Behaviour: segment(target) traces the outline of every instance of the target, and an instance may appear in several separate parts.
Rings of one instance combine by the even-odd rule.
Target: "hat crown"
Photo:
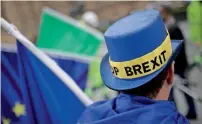
[[[111,60],[118,62],[126,61],[141,57],[142,56],[149,53],[155,49],[162,44],[162,43],[165,39],[167,35],[167,34],[162,18],[158,10],[152,9],[154,10],[147,10],[135,12],[134,14],[125,17],[121,19],[108,28],[104,35],[108,50],[109,54]]]

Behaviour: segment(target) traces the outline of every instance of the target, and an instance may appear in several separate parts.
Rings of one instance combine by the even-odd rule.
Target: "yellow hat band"
[[[109,57],[109,61],[112,71],[113,75],[118,78],[125,79],[129,79],[136,78],[148,75],[158,70],[167,63],[168,60],[172,54],[172,48],[169,33],[166,38],[162,44],[154,50],[151,52],[139,58],[134,59],[129,61],[119,62],[112,62]]]

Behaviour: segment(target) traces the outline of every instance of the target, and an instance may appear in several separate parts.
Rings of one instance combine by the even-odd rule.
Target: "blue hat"
[[[108,28],[104,35],[106,43],[108,49],[108,53],[103,57],[101,64],[100,70],[103,81],[107,87],[116,90],[127,90],[139,87],[143,85],[151,80],[155,77],[166,67],[174,60],[178,53],[182,42],[179,40],[171,40],[168,32],[164,25],[164,23],[160,14],[158,10],[153,9],[151,10],[147,10],[135,12],[134,14],[128,16],[121,19]]]

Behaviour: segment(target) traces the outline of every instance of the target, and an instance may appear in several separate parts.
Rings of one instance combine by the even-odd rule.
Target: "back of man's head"
[[[124,91],[120,91],[127,94],[132,94],[138,96],[142,96],[147,97],[153,99],[158,99],[157,96],[158,96],[160,91],[164,85],[169,86],[165,89],[163,89],[164,91],[160,95],[166,96],[167,97],[162,99],[167,99],[167,98],[169,95],[170,88],[173,86],[171,85],[173,80],[174,71],[172,65],[173,67],[173,64],[167,67],[160,73],[154,78],[145,84],[141,86],[134,89]]]

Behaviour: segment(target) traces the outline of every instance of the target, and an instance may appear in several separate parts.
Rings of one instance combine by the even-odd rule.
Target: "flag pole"
[[[17,39],[18,39],[20,43],[21,43],[27,48],[40,60],[62,81],[63,81],[66,86],[70,88],[79,99],[87,106],[93,103],[93,101],[80,89],[72,78],[59,67],[55,61],[54,61],[40,50],[39,49],[35,47],[35,45],[30,42],[26,37],[22,35],[14,25],[7,22],[5,19],[1,18],[1,27],[5,29],[6,31]]]

